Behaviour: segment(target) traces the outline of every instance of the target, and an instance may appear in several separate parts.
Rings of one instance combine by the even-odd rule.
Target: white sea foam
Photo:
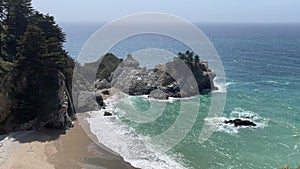
[[[227,85],[225,77],[219,77],[217,76],[213,81],[216,88],[217,86],[218,90],[214,90],[213,93],[227,93]]]
[[[276,81],[270,80],[266,80],[268,81],[259,81],[255,83],[260,84],[262,84],[276,86],[286,86],[290,85],[290,82],[285,82],[287,81],[283,82]]]
[[[215,87],[219,88],[216,90],[211,91],[214,93],[227,93],[227,85],[226,84],[224,85],[216,83],[215,82]]]
[[[198,95],[194,96],[181,98],[179,97],[180,98],[174,97],[169,97],[169,98],[165,100],[161,99],[157,99],[149,97],[149,95],[142,95],[142,97],[146,98],[151,101],[163,102],[172,103],[179,100],[188,100],[193,99],[197,97],[198,97]],[[127,95],[129,97],[139,97],[137,96],[131,96]],[[127,94],[123,94],[125,95]]]
[[[180,160],[176,158],[171,157],[170,155],[164,154],[159,153],[159,151],[154,149],[147,145],[147,137],[142,137],[136,134],[134,130],[123,123],[117,116],[109,117],[104,117],[103,115],[104,111],[114,112],[116,108],[115,107],[119,96],[115,95],[105,101],[107,105],[106,109],[100,111],[90,112],[90,118],[88,120],[91,130],[97,137],[100,143],[122,156],[124,160],[132,164],[134,167],[146,169],[182,169],[187,168],[179,162]]]
[[[262,128],[266,127],[269,120],[260,116],[256,113],[250,111],[246,111],[241,108],[236,108],[230,113],[229,117],[220,117],[206,118],[205,120],[208,124],[216,127],[218,132],[224,132],[232,134],[236,134],[239,133],[240,128],[241,129],[250,128],[245,126],[243,126],[236,127],[232,124],[225,124],[224,121],[227,120],[232,120],[238,118],[242,120],[248,120],[253,122],[258,126],[253,127],[249,127],[252,128]]]
[[[236,82],[230,81],[231,82],[226,82],[226,85],[224,86],[231,86],[236,84]]]

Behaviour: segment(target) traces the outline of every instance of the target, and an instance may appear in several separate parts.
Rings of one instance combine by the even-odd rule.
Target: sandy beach
[[[99,169],[129,169],[133,168],[130,164],[125,162],[121,157],[94,143],[91,138],[95,137],[90,133],[86,133],[83,129],[82,125],[86,125],[83,119],[79,121],[74,122],[75,127],[65,132],[60,130],[51,129],[47,129],[44,131],[31,131],[12,133],[8,135],[0,136],[0,168],[7,169],[63,169],[67,168],[78,169],[91,169],[95,168]],[[79,114],[77,118],[83,118],[86,114]]]

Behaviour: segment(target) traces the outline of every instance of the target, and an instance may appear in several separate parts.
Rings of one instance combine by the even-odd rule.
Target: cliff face
[[[1,61],[0,70],[2,70],[0,88],[0,133],[6,133],[12,131],[34,129],[32,128],[42,129],[46,126],[61,128],[67,128],[72,126],[70,116],[74,115],[73,104],[71,96],[66,84],[69,83],[66,79],[64,74],[58,69],[51,69],[43,70],[43,67],[38,71],[30,68],[31,65],[16,66],[15,64],[9,64]]]
[[[12,78],[11,71],[13,70],[13,66],[11,63],[5,62],[1,62],[0,60],[0,131],[3,127],[3,123],[2,122],[11,114],[11,110],[13,105],[13,103],[10,97],[10,94],[12,90],[13,89],[11,85],[12,83]]]

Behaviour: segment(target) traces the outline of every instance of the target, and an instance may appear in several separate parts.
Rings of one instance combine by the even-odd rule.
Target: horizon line
[[[204,21],[190,21],[191,23],[196,24],[300,24],[300,22],[263,22],[259,21],[255,22],[227,22],[219,21],[221,22],[215,21],[210,22]],[[56,21],[57,23],[62,24],[106,24],[111,22],[113,21]]]

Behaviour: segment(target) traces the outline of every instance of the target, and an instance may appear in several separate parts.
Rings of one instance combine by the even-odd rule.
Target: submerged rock
[[[248,120],[235,119],[233,120],[225,120],[224,123],[227,124],[234,124],[235,127],[242,126],[257,126],[255,123]]]

